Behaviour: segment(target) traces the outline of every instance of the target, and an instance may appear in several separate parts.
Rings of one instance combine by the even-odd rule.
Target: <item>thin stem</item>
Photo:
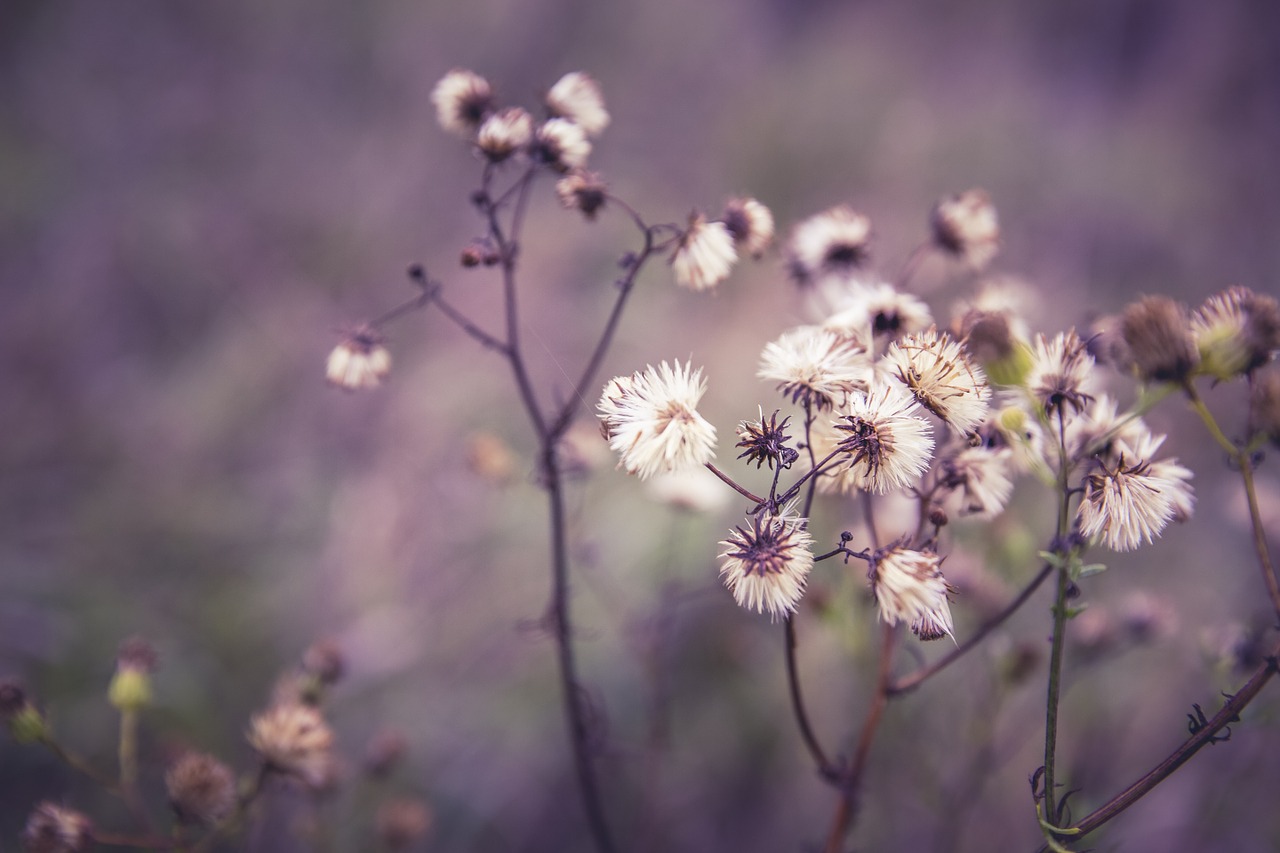
[[[117,795],[122,795],[118,782],[100,771],[79,756],[68,751],[50,737],[40,741],[57,757],[69,766],[93,780],[97,785],[110,793]]]
[[[797,639],[792,615],[788,614],[784,622],[786,656],[788,683],[793,711],[803,740],[813,760],[823,777],[832,780],[838,778],[838,772],[821,747],[811,726],[801,692],[797,668],[796,653]]]
[[[431,296],[431,300],[440,311],[467,334],[485,347],[496,351],[504,355],[509,355],[509,349],[507,344],[482,329],[444,299],[442,294],[438,291]]]
[[[708,462],[704,464],[708,470],[737,492],[757,506],[763,504],[765,500],[757,496],[737,483],[730,477],[717,468],[713,463]]]
[[[1045,820],[1052,824],[1056,819],[1055,802],[1055,779],[1056,745],[1063,651],[1065,644],[1066,598],[1069,582],[1067,571],[1064,567],[1057,569],[1058,579],[1053,612],[1054,619],[1046,702],[1046,718],[1044,748],[1044,784]]]
[[[996,628],[1003,623],[1027,601],[1053,571],[1054,566],[1046,564],[1023,590],[1001,611],[978,628],[976,632],[946,655],[928,666],[923,667],[908,675],[898,678],[889,685],[888,692],[890,696],[896,696],[913,690],[926,680],[949,666],[978,645]]]

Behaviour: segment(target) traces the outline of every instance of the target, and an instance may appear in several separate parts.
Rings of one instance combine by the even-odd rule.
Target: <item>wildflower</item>
[[[375,816],[375,824],[378,836],[387,848],[394,851],[407,849],[427,835],[434,817],[427,805],[419,799],[408,797],[398,797],[380,804]]]
[[[1044,413],[1051,416],[1055,411],[1064,411],[1068,405],[1077,414],[1094,397],[1087,392],[1095,363],[1073,328],[1050,339],[1038,334],[1034,344],[1031,366],[1025,381],[1026,390]]]
[[[861,346],[818,327],[804,326],[786,332],[777,340],[766,345],[762,353],[758,377],[776,381],[778,390],[795,403],[825,411],[843,402],[851,391],[865,387],[870,368]]]
[[[920,640],[934,640],[946,635],[954,636],[952,618],[949,607],[949,596],[953,591],[940,570],[941,560],[933,551],[910,549],[899,543],[874,553],[868,575],[881,619],[891,624],[905,622]]]
[[[749,421],[742,421],[737,430],[740,441],[734,446],[745,449],[738,458],[746,458],[749,465],[753,461],[758,468],[767,463],[772,471],[776,464],[779,468],[789,468],[798,457],[798,452],[787,445],[791,438],[785,431],[791,418],[785,417],[780,423],[777,418],[779,413],[775,410],[767,421],[764,417],[761,409],[759,419],[753,422]]]
[[[552,116],[562,118],[575,123],[590,137],[597,137],[611,121],[605,106],[603,96],[599,84],[584,72],[570,72],[559,79],[546,94],[545,102]]]
[[[235,779],[229,768],[211,755],[195,752],[186,752],[165,773],[165,783],[170,803],[179,820],[191,824],[216,825],[230,814],[236,803]]]
[[[1013,386],[1022,385],[1032,367],[1032,356],[1026,345],[1014,337],[1008,315],[998,312],[980,310],[975,308],[966,312],[956,324],[957,335],[963,342],[965,350],[979,363],[992,381],[1000,385]]]
[[[1208,299],[1191,317],[1191,329],[1201,360],[1200,371],[1220,380],[1227,380],[1252,371],[1266,363],[1273,351],[1280,346],[1280,308],[1274,298],[1259,295],[1244,287],[1233,287]]]
[[[726,205],[722,220],[735,242],[742,252],[757,260],[773,240],[775,233],[775,225],[772,213],[765,205],[753,198],[732,198]]]
[[[39,804],[29,817],[22,836],[23,849],[29,853],[77,853],[86,849],[90,841],[92,825],[88,817],[76,811],[46,801]]]
[[[1143,422],[1113,440],[1110,456],[1118,461],[1126,458],[1150,460],[1147,465],[1147,474],[1164,492],[1173,507],[1173,521],[1184,522],[1192,516],[1195,503],[1194,492],[1190,484],[1193,475],[1191,471],[1178,463],[1176,458],[1153,459],[1166,438],[1163,434],[1153,434]]]
[[[607,202],[607,189],[600,176],[593,172],[576,170],[557,181],[555,189],[561,203],[567,210],[579,210],[589,220],[594,219],[596,214]]]
[[[962,259],[976,270],[986,266],[998,251],[1000,234],[997,213],[987,193],[980,189],[973,189],[963,193],[946,197],[939,201],[934,208],[931,217],[931,224],[935,243],[941,248]]]
[[[867,393],[854,393],[833,422],[837,437],[833,445],[848,457],[841,457],[842,465],[831,474],[834,479],[823,478],[822,485],[832,482],[845,493],[858,489],[880,494],[908,486],[917,481],[926,469],[932,454],[933,444],[929,423],[916,414],[918,409],[914,399],[896,386],[882,385]]]
[[[473,72],[462,69],[454,69],[447,73],[435,86],[430,97],[436,108],[440,125],[447,131],[466,137],[475,131],[493,108],[493,91],[488,81]]]
[[[0,683],[0,721],[7,725],[13,738],[20,744],[44,742],[50,735],[46,721],[41,713],[26,695],[24,691],[17,683],[5,681]]]
[[[591,144],[581,126],[564,118],[553,118],[546,121],[537,128],[531,147],[535,159],[545,164],[555,171],[563,173],[584,168],[591,151]]]
[[[789,270],[793,278],[801,285],[811,285],[820,275],[829,273],[848,274],[866,262],[870,237],[870,220],[863,214],[856,212],[847,206],[841,205],[827,210],[803,220],[793,228],[786,249]]]
[[[270,769],[297,777],[313,787],[323,786],[331,777],[333,758],[331,752],[335,736],[318,709],[309,705],[289,702],[274,705],[251,719],[248,741]]]
[[[939,417],[958,433],[967,435],[985,419],[990,391],[982,370],[971,363],[960,346],[946,333],[932,328],[926,332],[909,336],[891,344],[883,360],[894,373],[912,392],[919,403]]]
[[[330,384],[349,391],[376,389],[391,371],[391,355],[383,344],[383,337],[371,327],[363,326],[351,333],[331,351],[326,364],[326,379]]]
[[[1118,413],[1116,401],[1106,394],[1100,394],[1088,408],[1066,422],[1065,437],[1066,450],[1070,458],[1081,459],[1096,456],[1111,464],[1115,463],[1124,447],[1132,447],[1143,443],[1143,433],[1149,433],[1148,427],[1140,417]]]
[[[1176,509],[1171,493],[1178,484],[1152,474],[1149,463],[1127,464],[1123,457],[1113,468],[1104,467],[1086,478],[1085,491],[1077,512],[1081,533],[1088,538],[1100,538],[1111,550],[1130,552],[1144,542],[1150,543],[1164,528],[1173,517]]]
[[[527,111],[519,107],[509,107],[490,116],[481,124],[477,133],[476,143],[481,152],[493,163],[501,162],[528,145],[533,135],[533,119]]]
[[[812,548],[813,540],[807,529],[807,520],[793,517],[785,512],[778,515],[758,514],[751,519],[749,528],[740,526],[731,531],[729,538],[721,543],[725,550],[720,554],[721,564],[720,575],[740,606],[761,613],[768,612],[773,619],[793,612],[805,589],[808,575],[814,563]]]
[[[836,305],[836,311],[824,321],[823,327],[865,340],[877,337],[892,341],[905,335],[922,331],[932,325],[932,317],[926,304],[912,295],[900,292],[889,283],[863,284],[855,283],[851,285],[841,283],[839,291],[830,298]]]
[[[111,704],[120,710],[135,711],[149,705],[151,698],[150,674],[154,672],[157,664],[157,654],[153,647],[141,637],[132,637],[121,643],[118,654],[116,670],[108,687],[108,698]]]
[[[620,455],[620,464],[627,472],[646,479],[656,474],[704,465],[714,457],[715,428],[696,411],[697,403],[705,392],[706,384],[700,370],[676,362],[673,366],[664,362],[657,368],[649,367],[628,377],[617,377],[607,384],[598,406],[603,429],[612,449]]]
[[[1176,382],[1186,380],[1198,365],[1199,355],[1184,308],[1174,300],[1161,296],[1147,296],[1127,307],[1123,313],[1121,324],[1123,336],[1140,379]]]
[[[723,222],[709,221],[696,212],[690,216],[688,228],[681,236],[671,259],[673,273],[677,283],[695,291],[703,291],[713,288],[728,276],[737,258],[733,237]]]
[[[964,448],[943,461],[941,485],[958,496],[961,514],[990,519],[1001,513],[1007,504],[1013,490],[1013,483],[1009,471],[1013,451],[1006,448],[992,449],[985,446]]]

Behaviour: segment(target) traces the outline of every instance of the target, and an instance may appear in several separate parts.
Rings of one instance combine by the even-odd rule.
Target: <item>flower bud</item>
[[[138,711],[151,703],[151,673],[156,669],[157,655],[153,647],[141,637],[134,637],[124,641],[120,647],[117,659],[117,668],[108,689],[108,701],[120,711]]]
[[[1188,378],[1199,363],[1199,354],[1186,313],[1180,304],[1165,296],[1148,296],[1126,307],[1122,319],[1123,335],[1138,374],[1144,380],[1180,382]]]

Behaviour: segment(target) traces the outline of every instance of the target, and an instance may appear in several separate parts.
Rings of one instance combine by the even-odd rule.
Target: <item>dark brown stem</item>
[[[729,476],[721,471],[713,463],[705,463],[705,467],[718,478],[737,492],[757,506],[764,503],[764,499],[760,498],[741,486]]]
[[[979,627],[975,633],[946,655],[933,663],[895,680],[888,686],[888,694],[893,697],[913,690],[926,680],[946,668],[981,643],[984,638],[1002,624],[1028,600],[1053,571],[1053,566],[1046,564],[1032,580],[1003,610]]]
[[[822,776],[830,781],[838,780],[838,771],[829,760],[820,745],[810,723],[801,692],[797,668],[796,653],[797,639],[792,615],[788,614],[784,622],[786,659],[789,691],[793,710],[803,740],[813,760]]]

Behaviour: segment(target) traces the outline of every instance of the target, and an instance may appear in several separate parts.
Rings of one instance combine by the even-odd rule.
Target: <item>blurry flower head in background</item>
[[[871,232],[870,218],[845,205],[840,205],[814,215],[798,223],[792,230],[786,246],[787,267],[792,277],[799,285],[812,285],[827,275],[846,277],[857,271],[867,261]]]
[[[390,373],[392,360],[380,333],[368,326],[362,326],[349,334],[330,352],[326,364],[326,379],[331,385],[348,391],[369,390],[377,388]]]
[[[436,109],[439,123],[447,131],[465,137],[474,133],[494,107],[493,91],[489,82],[478,74],[464,69],[454,69],[447,73],[436,85],[431,94],[431,100]]]
[[[733,236],[723,222],[709,221],[701,213],[695,212],[690,217],[686,230],[681,234],[671,258],[673,273],[677,284],[695,291],[705,291],[713,288],[728,277],[738,258]]]
[[[559,79],[546,94],[545,102],[551,116],[565,119],[579,125],[588,136],[597,137],[608,126],[610,119],[600,86],[592,77],[583,72],[570,72]]]
[[[996,209],[985,190],[973,189],[943,198],[934,207],[930,218],[935,243],[942,249],[959,258],[974,269],[981,269],[987,266],[998,252],[1000,232]]]

